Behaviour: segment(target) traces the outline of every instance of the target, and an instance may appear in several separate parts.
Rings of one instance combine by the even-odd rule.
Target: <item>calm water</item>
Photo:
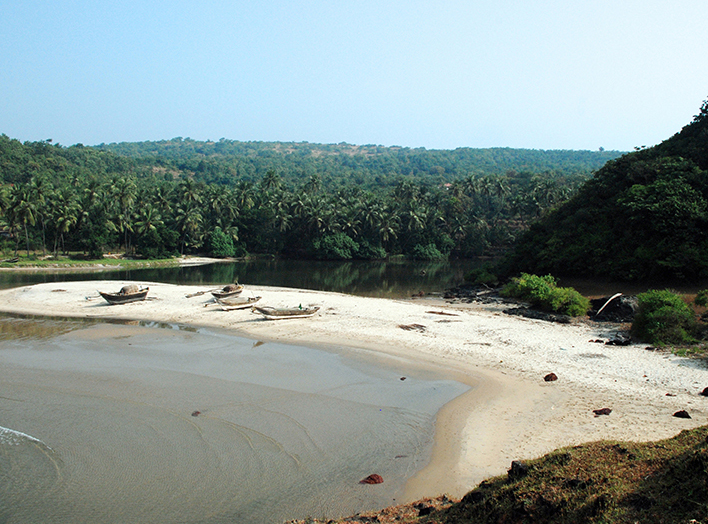
[[[469,388],[402,360],[334,348],[327,351],[246,339],[225,332],[163,324],[159,327],[7,317],[0,317],[0,523],[279,523],[288,518],[340,516],[393,504],[401,498],[405,481],[427,463],[431,453],[435,415],[441,406]],[[384,476],[384,484],[372,486],[357,483],[372,472]]]
[[[378,262],[353,261],[347,262],[280,260],[255,260],[187,267],[144,269],[128,271],[83,272],[72,273],[61,271],[50,273],[22,273],[0,272],[0,287],[6,288],[39,283],[86,280],[104,280],[108,279],[162,282],[177,284],[202,284],[217,285],[238,281],[243,284],[275,286],[340,292],[358,295],[396,298],[407,297],[420,292],[439,292],[463,283],[464,274],[481,263],[475,260],[459,260],[439,262],[396,261]]]

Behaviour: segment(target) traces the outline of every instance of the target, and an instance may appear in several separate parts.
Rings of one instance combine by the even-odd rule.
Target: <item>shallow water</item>
[[[400,497],[406,480],[427,463],[431,451],[435,414],[442,405],[469,388],[399,360],[372,359],[364,353],[347,350],[323,350],[256,341],[213,330],[146,327],[45,320],[38,324],[28,322],[24,331],[12,317],[0,319],[0,485],[0,523],[70,522],[213,523],[239,522],[274,523],[290,518],[337,516],[393,504]],[[377,472],[386,480],[380,485],[360,485],[358,480]]]
[[[332,291],[357,295],[396,298],[407,297],[420,293],[440,292],[463,283],[465,274],[482,263],[478,260],[458,260],[427,262],[404,260],[382,261],[347,261],[343,262],[291,260],[270,260],[260,259],[193,266],[153,268],[129,270],[108,270],[97,272],[83,271],[71,272],[67,270],[48,271],[0,272],[0,289],[40,283],[85,280],[124,280],[192,285],[208,285],[213,287],[236,281],[248,285],[258,285]]]

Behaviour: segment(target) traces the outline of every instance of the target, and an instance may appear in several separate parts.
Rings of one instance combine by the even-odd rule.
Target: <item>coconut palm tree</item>
[[[30,185],[26,184],[14,186],[11,192],[11,198],[9,208],[10,223],[15,226],[22,225],[24,230],[26,243],[27,255],[29,258],[30,252],[30,247],[28,231],[28,225],[34,226],[36,222],[38,211]],[[15,255],[17,254],[18,246],[16,241]]]

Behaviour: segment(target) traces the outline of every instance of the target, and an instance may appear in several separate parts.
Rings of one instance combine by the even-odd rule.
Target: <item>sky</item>
[[[0,133],[24,141],[50,140],[63,145],[142,141],[188,137],[197,140],[279,141],[364,144],[442,149],[497,147],[625,151],[662,142],[690,122],[708,96],[708,1],[704,0],[543,0],[354,0],[245,1],[125,0],[0,0]]]

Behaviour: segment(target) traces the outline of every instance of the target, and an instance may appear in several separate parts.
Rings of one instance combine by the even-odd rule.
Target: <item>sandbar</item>
[[[226,329],[250,338],[313,346],[348,347],[375,355],[383,354],[417,362],[471,386],[470,391],[448,403],[437,415],[435,443],[430,463],[407,482],[405,502],[445,493],[457,498],[486,478],[506,472],[512,460],[532,459],[560,447],[604,439],[646,441],[668,438],[685,429],[705,425],[708,418],[708,399],[699,394],[708,384],[708,367],[704,361],[679,357],[663,351],[648,350],[646,344],[618,346],[599,343],[612,337],[618,326],[583,321],[561,324],[505,314],[498,305],[452,303],[439,299],[423,298],[402,300],[353,296],[341,293],[246,285],[243,294],[261,297],[260,304],[276,307],[321,306],[316,317],[272,322],[249,310],[221,311],[208,292],[210,286],[183,286],[159,282],[97,281],[50,283],[0,290],[0,311],[13,314],[165,322]],[[96,290],[115,292],[128,283],[151,288],[146,301],[109,306]],[[611,408],[610,415],[595,416],[593,409]],[[673,417],[678,410],[687,410],[691,419]],[[544,376],[553,372],[559,380],[546,382]]]

